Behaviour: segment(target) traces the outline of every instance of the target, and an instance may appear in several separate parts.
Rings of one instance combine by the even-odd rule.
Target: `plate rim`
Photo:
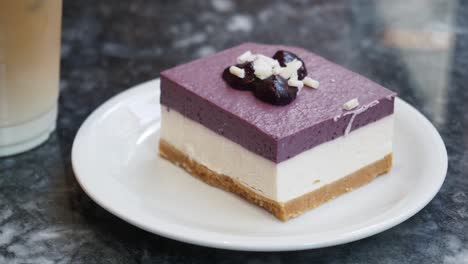
[[[327,241],[319,242],[314,241],[310,242],[304,241],[298,243],[288,244],[280,243],[258,244],[258,241],[246,244],[241,241],[237,241],[236,237],[241,237],[241,235],[223,234],[215,233],[209,235],[215,235],[215,239],[206,239],[202,234],[206,235],[208,232],[195,227],[190,229],[197,229],[198,234],[189,234],[182,232],[178,232],[173,229],[166,230],[168,223],[163,217],[160,223],[156,223],[151,225],[144,224],[120,211],[117,206],[114,206],[91,190],[83,180],[85,177],[80,176],[80,170],[77,158],[78,145],[83,135],[94,120],[98,119],[102,112],[110,111],[113,107],[117,107],[120,100],[141,92],[140,90],[146,89],[150,86],[157,87],[161,79],[157,78],[133,86],[115,95],[96,108],[86,119],[79,128],[76,134],[72,145],[71,158],[72,167],[77,181],[84,192],[96,203],[107,211],[121,219],[141,229],[164,237],[187,243],[215,248],[234,250],[257,251],[289,251],[319,248],[337,245],[351,242],[375,235],[391,228],[405,221],[420,211],[436,196],[443,184],[446,177],[448,166],[448,160],[447,151],[442,138],[437,130],[429,120],[418,110],[402,99],[397,97],[395,101],[404,105],[418,117],[434,133],[431,133],[441,158],[440,171],[436,174],[440,174],[439,181],[434,185],[431,193],[420,199],[418,203],[408,210],[395,215],[384,221],[360,228],[351,233],[347,233],[338,236],[334,239],[328,239]],[[295,235],[288,238],[304,238],[304,235],[299,236]],[[158,93],[159,89],[154,92]],[[251,236],[248,240],[252,240]]]

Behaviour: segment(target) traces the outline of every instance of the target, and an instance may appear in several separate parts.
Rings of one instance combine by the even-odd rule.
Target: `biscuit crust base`
[[[387,154],[384,158],[362,168],[355,172],[311,192],[284,203],[272,200],[261,195],[231,178],[213,171],[201,164],[190,158],[163,139],[160,139],[159,146],[159,152],[162,157],[177,165],[185,170],[193,176],[211,185],[236,194],[249,201],[265,209],[282,221],[286,221],[339,196],[354,189],[369,183],[379,175],[388,172],[392,166],[392,153]]]

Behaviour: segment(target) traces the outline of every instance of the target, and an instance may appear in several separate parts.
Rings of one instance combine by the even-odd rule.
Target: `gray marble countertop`
[[[408,0],[386,1],[269,1],[265,0],[251,1],[218,0],[206,1],[158,1],[64,0],[60,112],[56,131],[43,146],[23,154],[0,159],[0,263],[272,263],[468,263],[468,113],[468,71],[468,5],[463,1],[428,1]],[[94,203],[81,189],[75,179],[70,160],[72,143],[78,129],[87,116],[98,106],[112,96],[136,84],[158,77],[160,70],[218,51],[245,41],[291,44],[304,47],[370,78],[399,93],[400,97],[415,106],[430,119],[440,132],[447,147],[449,162],[447,178],[439,194],[420,212],[405,222],[385,232],[353,243],[321,249],[279,253],[240,252],[207,248],[178,242],[143,231],[121,220]]]

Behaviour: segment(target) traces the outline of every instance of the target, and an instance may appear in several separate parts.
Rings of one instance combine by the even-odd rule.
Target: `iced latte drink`
[[[57,112],[57,106],[59,78],[60,43],[62,0],[0,0],[0,156],[18,153],[34,147],[46,140],[54,129]]]

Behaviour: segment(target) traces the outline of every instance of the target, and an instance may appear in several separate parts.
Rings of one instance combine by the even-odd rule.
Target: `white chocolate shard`
[[[240,78],[244,78],[245,76],[245,70],[240,68],[236,66],[232,66],[229,68],[229,72],[234,75]]]
[[[263,80],[269,77],[273,74],[273,70],[271,66],[266,62],[264,60],[260,59],[257,58],[253,63],[254,73],[256,77],[262,80]]]
[[[282,78],[287,79],[291,78],[295,73],[297,74],[295,70],[292,68],[285,67],[284,69],[283,67],[279,74]]]
[[[261,60],[265,62],[271,66],[272,68],[278,66],[280,66],[278,61],[274,59],[267,56],[261,54],[257,54],[256,56],[256,60]]]
[[[240,64],[244,64],[245,63],[254,61],[256,59],[256,55],[252,54],[250,50],[248,50],[242,54],[237,58],[237,62]]]
[[[273,74],[276,75],[280,74],[281,72],[284,68],[282,68],[282,67],[278,65],[278,66],[273,67]]]
[[[302,62],[296,59],[294,59],[294,60],[288,63],[286,63],[286,67],[278,74],[283,78],[286,79],[293,78],[294,75],[297,75],[297,70],[302,66]]]
[[[286,67],[293,67],[296,71],[302,66],[302,62],[296,59],[293,60],[293,61],[286,63]]]
[[[298,87],[296,88],[301,89],[303,86],[304,85],[303,82],[297,79],[294,79],[292,78],[288,80],[288,84],[289,86]]]
[[[316,89],[318,88],[320,83],[318,83],[320,82],[309,77],[305,77],[303,81],[304,85],[308,86],[308,87]]]
[[[357,107],[358,105],[359,107],[359,102],[357,98],[354,98],[343,104],[343,108],[346,110],[351,110]]]

